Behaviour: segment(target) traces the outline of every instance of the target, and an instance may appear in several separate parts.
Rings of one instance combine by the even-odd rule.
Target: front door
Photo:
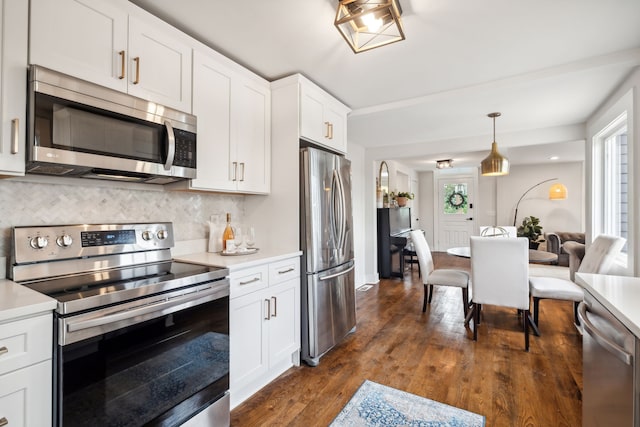
[[[452,247],[469,246],[469,238],[473,233],[475,222],[473,212],[473,204],[474,180],[473,176],[458,176],[456,177],[448,176],[437,179],[437,189],[436,194],[438,199],[436,204],[438,223],[437,242],[436,246],[438,251],[445,251]]]

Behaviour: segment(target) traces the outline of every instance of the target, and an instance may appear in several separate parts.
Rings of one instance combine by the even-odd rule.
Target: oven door
[[[95,312],[68,317],[57,316],[58,343],[63,342],[65,331],[91,331],[90,336],[69,344],[57,346],[55,382],[56,403],[54,411],[56,426],[178,426],[216,402],[228,402],[226,396],[229,386],[229,313],[228,280],[215,281],[226,284],[226,295],[196,296],[186,291],[183,295],[149,303],[139,300],[136,308],[106,308],[103,316],[96,316]]]

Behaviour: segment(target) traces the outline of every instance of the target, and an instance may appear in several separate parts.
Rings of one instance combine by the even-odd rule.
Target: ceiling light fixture
[[[452,167],[453,159],[447,159],[445,160],[437,160],[436,163],[436,168],[439,169],[443,169],[450,168]]]
[[[497,145],[495,138],[495,118],[501,116],[501,112],[496,112],[486,115],[493,119],[493,140],[490,154],[481,162],[481,174],[484,176],[496,176],[507,175],[509,172],[509,160],[498,152]]]
[[[405,39],[401,18],[402,10],[398,0],[340,0],[338,7],[334,24],[355,53],[361,52]]]

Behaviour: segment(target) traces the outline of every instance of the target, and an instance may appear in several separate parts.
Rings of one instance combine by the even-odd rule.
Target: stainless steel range
[[[171,251],[174,243],[172,223],[129,223],[131,224],[71,225],[14,228],[10,273],[14,281],[55,298],[58,302],[53,328],[54,338],[54,426],[178,426],[189,420],[200,419],[207,425],[229,425],[229,285],[227,269],[207,267],[171,261]]]

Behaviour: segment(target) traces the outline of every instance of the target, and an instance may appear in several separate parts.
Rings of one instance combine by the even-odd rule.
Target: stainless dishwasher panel
[[[585,301],[579,306],[579,316],[584,329],[583,340],[583,400],[582,427],[639,426],[639,419],[636,413],[638,397],[636,358],[638,351],[638,341],[634,335],[589,293],[585,291]]]

